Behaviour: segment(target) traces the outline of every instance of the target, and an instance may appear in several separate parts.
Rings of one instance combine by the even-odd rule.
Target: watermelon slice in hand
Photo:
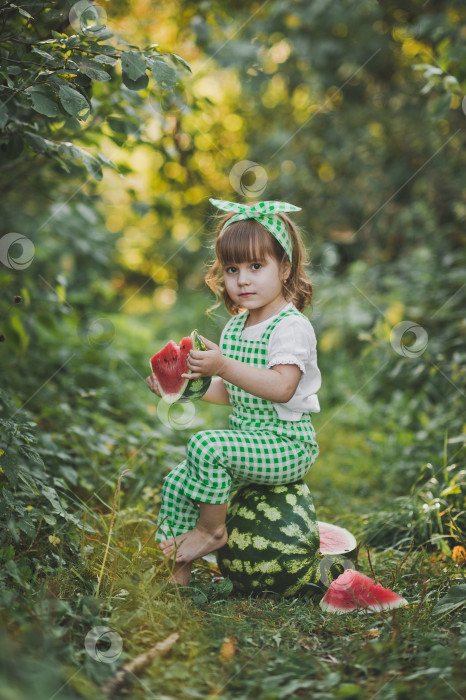
[[[150,366],[156,377],[162,397],[168,404],[201,398],[207,391],[211,382],[211,377],[202,377],[194,379],[189,379],[180,375],[189,372],[187,365],[187,357],[190,350],[207,350],[206,346],[198,332],[194,330],[190,336],[181,339],[179,347],[172,339],[157,353],[150,359]]]
[[[320,607],[325,611],[340,614],[351,612],[355,610],[365,610],[369,612],[378,612],[408,605],[407,601],[396,593],[384,587],[367,576],[353,569],[346,569],[339,577],[332,582],[320,603]]]

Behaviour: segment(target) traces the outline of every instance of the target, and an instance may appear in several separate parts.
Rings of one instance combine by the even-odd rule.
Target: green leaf
[[[55,516],[49,513],[43,512],[42,515],[43,518],[46,523],[52,526],[56,525],[56,521],[57,523]]]
[[[138,52],[130,51],[126,51],[121,54],[122,71],[131,81],[137,81],[140,77],[144,75],[147,67],[145,57]]]
[[[60,101],[63,107],[68,114],[79,119],[84,120],[89,116],[90,108],[86,99],[76,90],[68,86],[61,85],[59,89],[59,95]]]
[[[5,564],[5,569],[10,576],[18,583],[22,585],[22,581],[16,563],[12,560],[8,560]]]
[[[99,152],[98,151],[97,156],[97,157],[101,163],[110,167],[116,170],[118,170],[118,166],[109,158],[105,155]]]
[[[3,129],[7,123],[8,121],[9,116],[8,111],[5,105],[6,104],[0,103],[0,128]]]
[[[51,504],[55,512],[63,515],[65,512],[62,506],[57,493],[55,489],[48,487],[44,486],[42,489],[42,494]]]
[[[60,472],[66,480],[68,482],[74,485],[78,484],[77,483],[78,477],[76,470],[66,465],[61,465],[60,468]]]
[[[0,387],[0,400],[6,405],[4,406],[9,406],[10,404],[10,399],[9,395],[5,392],[5,390]],[[3,421],[0,421],[0,426],[5,425],[5,421],[1,420]]]
[[[68,116],[64,123],[64,127],[69,130],[75,132],[79,131],[81,129],[81,125],[79,121],[73,117],[69,116]]]
[[[83,159],[83,155],[84,151],[78,147],[72,144],[64,142],[58,146],[58,153],[64,157],[77,161],[81,161]]]
[[[31,87],[25,91],[32,101],[32,105],[34,110],[39,113],[49,117],[54,117],[59,115],[60,111],[57,105],[49,96],[46,91],[36,87]]]
[[[18,466],[17,457],[13,455],[8,451],[3,454],[0,458],[0,466],[2,469],[10,484],[14,487],[16,487],[18,480]]]
[[[102,180],[103,177],[102,168],[99,162],[96,158],[85,152],[83,154],[83,162],[88,172],[94,179],[98,180]]]
[[[110,80],[110,75],[106,71],[101,68],[100,64],[94,61],[90,60],[83,59],[78,65],[78,70],[85,75],[95,81],[105,81]]]
[[[103,31],[96,34],[96,43],[101,41],[106,40],[114,36],[114,33],[108,30],[107,31]],[[104,48],[99,46],[100,50]],[[114,50],[112,47],[112,51]]]
[[[38,153],[48,153],[51,151],[55,150],[55,144],[40,136],[36,134],[29,132],[24,132],[24,138],[28,146],[34,151]]]
[[[80,71],[78,63],[68,58],[66,70],[68,74],[73,73],[77,75]]]
[[[25,515],[25,516],[18,521],[17,524],[20,530],[22,530],[27,536],[32,538],[35,536],[36,530],[34,524],[29,517]]]
[[[55,58],[54,56],[49,53],[46,52],[36,48],[37,47],[33,47],[31,51],[31,52],[36,54],[43,58],[48,65],[55,67],[59,66],[60,64]]]
[[[441,119],[445,117],[449,111],[451,102],[451,95],[452,94],[448,93],[436,99],[432,104],[430,108],[430,117],[436,121]]]
[[[56,156],[55,154],[54,159],[58,164],[66,173],[70,173],[71,171],[67,161],[65,161],[57,155]]]
[[[350,698],[355,700],[362,697],[361,694],[362,690],[361,686],[357,685],[353,683],[341,683],[335,691],[334,697],[341,699],[350,699]]]
[[[22,8],[16,5],[17,4],[10,3],[10,6],[18,10],[20,14],[28,18],[29,19],[34,19],[34,17],[25,10]]]
[[[22,322],[18,315],[15,315],[10,318],[9,326],[14,332],[15,336],[15,340],[19,350],[22,354],[25,351],[29,344],[30,338],[24,327]]]
[[[47,77],[50,83],[54,84],[58,87],[60,86],[69,87],[69,82],[63,78],[59,75],[52,73],[49,71],[44,71],[39,74],[39,78]]]
[[[117,59],[112,56],[107,55],[103,54],[99,54],[95,56],[93,60],[99,63],[106,64],[113,66],[114,66],[118,63],[118,59]]]
[[[45,467],[43,460],[38,451],[29,444],[23,444],[19,449],[22,454],[30,461],[35,464],[41,467]]]
[[[148,87],[149,77],[145,74],[141,76],[136,80],[131,80],[126,73],[122,73],[122,79],[123,83],[128,89],[136,91],[142,90]]]
[[[192,73],[192,70],[189,64],[181,57],[175,54],[172,54],[172,58],[173,58],[182,65],[190,72]]]
[[[445,596],[439,600],[433,610],[433,615],[439,615],[449,613],[460,608],[466,604],[466,584],[461,584],[451,588]]]
[[[152,73],[155,79],[160,86],[165,89],[169,89],[173,88],[177,81],[177,77],[175,69],[167,64],[159,57],[150,57],[148,60]]]
[[[191,597],[193,602],[197,605],[201,605],[207,602],[208,602],[208,598],[206,594],[200,589],[195,587],[192,587],[191,592],[192,590]]]
[[[65,43],[67,49],[71,49],[78,45],[80,43],[80,39],[79,35],[72,35],[67,39]]]
[[[30,495],[38,495],[39,493],[38,488],[40,488],[34,479],[31,473],[24,469],[19,470],[19,477],[22,482],[28,487]]]
[[[455,77],[451,75],[448,75],[443,78],[443,85],[445,90],[450,90],[453,92],[460,93],[461,89],[458,81]]]
[[[224,599],[228,597],[233,590],[233,584],[230,579],[226,577],[217,584],[216,583],[215,587],[213,591],[215,599]]]
[[[15,555],[15,551],[14,547],[10,544],[2,550],[2,558],[6,563],[6,561],[14,559]]]
[[[127,134],[127,125],[130,123],[118,117],[107,117],[107,121],[112,131],[121,134]]]

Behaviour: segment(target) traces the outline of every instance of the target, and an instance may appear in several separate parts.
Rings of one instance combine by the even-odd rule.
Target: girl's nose
[[[238,284],[241,286],[246,285],[250,283],[249,278],[248,272],[249,271],[240,269],[238,275]]]

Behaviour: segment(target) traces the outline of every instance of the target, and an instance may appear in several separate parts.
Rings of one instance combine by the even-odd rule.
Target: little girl
[[[217,297],[221,295],[229,312],[233,315],[223,330],[219,346],[204,337],[208,351],[190,351],[188,360],[189,377],[213,376],[212,384],[202,400],[212,403],[232,405],[228,430],[207,430],[196,433],[188,441],[186,459],[165,478],[162,494],[162,503],[156,537],[165,556],[174,560],[173,578],[176,583],[188,585],[192,561],[222,547],[227,542],[226,515],[230,491],[250,483],[277,485],[301,480],[319,455],[310,414],[320,410],[316,394],[322,384],[316,356],[316,339],[311,323],[300,311],[311,301],[312,288],[304,269],[304,249],[297,230],[285,212],[299,211],[298,207],[282,202],[268,201],[249,206],[210,198],[214,206],[230,213],[219,225],[216,242],[216,259],[206,276],[206,281]],[[151,390],[160,396],[156,378],[153,374],[145,380]]]

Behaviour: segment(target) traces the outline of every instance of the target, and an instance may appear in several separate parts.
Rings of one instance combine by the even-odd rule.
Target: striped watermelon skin
[[[288,596],[293,595],[306,588],[313,592],[322,592],[320,577],[319,531],[313,501],[307,486],[302,480],[295,483],[274,486],[251,484],[237,492],[231,501],[227,517],[228,543],[217,552],[218,565],[224,577],[229,577],[236,589],[244,593],[272,591]]]
[[[211,383],[212,377],[200,377],[192,380],[189,380],[183,392],[180,402],[184,402],[190,400],[195,400],[201,398],[207,391]],[[207,351],[207,347],[196,329],[190,335],[193,349],[197,351]]]
[[[200,377],[196,379],[189,380],[187,385],[181,397],[178,401],[181,403],[192,400],[200,399],[206,393],[210,386],[212,377]]]

